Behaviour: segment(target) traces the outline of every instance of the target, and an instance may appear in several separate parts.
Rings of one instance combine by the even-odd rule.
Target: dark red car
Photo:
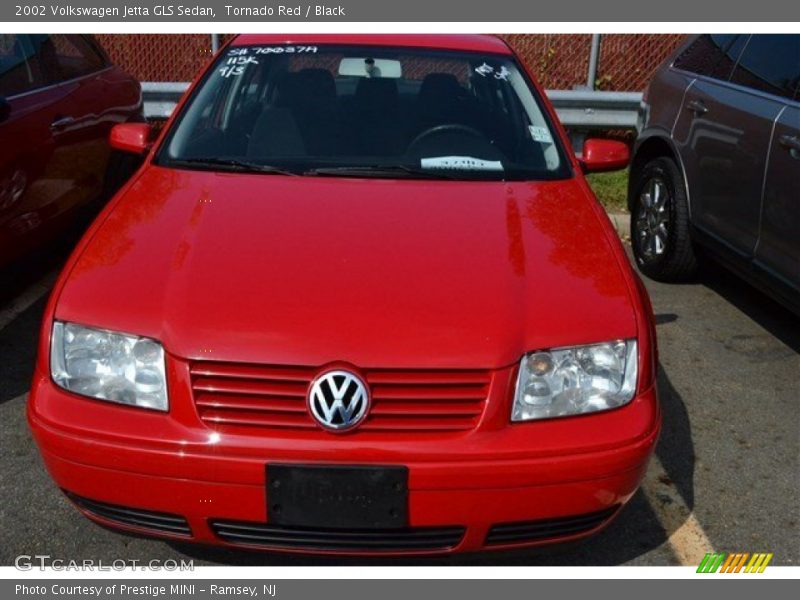
[[[503,40],[480,36],[244,36],[235,37],[195,83],[158,140],[151,144],[147,125],[120,125],[111,133],[114,147],[146,154],[145,163],[101,214],[66,266],[47,305],[28,419],[52,477],[82,512],[102,525],[174,539],[284,551],[407,554],[496,549],[578,538],[602,529],[637,490],[659,433],[654,326],[649,300],[582,172],[625,167],[629,152],[621,143],[590,140],[577,160],[541,89]]]
[[[109,132],[115,124],[142,119],[141,91],[138,82],[112,64],[93,38],[84,35],[0,34],[0,138],[3,142],[0,146],[0,267],[56,235],[75,218],[77,210],[110,195],[117,183],[122,161],[113,162],[109,170],[111,150],[108,140]]]

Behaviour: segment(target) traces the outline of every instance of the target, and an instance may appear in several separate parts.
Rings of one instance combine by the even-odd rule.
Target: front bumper
[[[586,537],[604,528],[634,493],[643,477],[659,433],[660,421],[655,386],[645,391],[626,406],[606,413],[434,437],[416,436],[380,438],[367,434],[318,438],[294,435],[263,437],[219,436],[198,421],[191,404],[173,396],[173,413],[161,414],[77,397],[54,386],[46,375],[37,372],[28,407],[29,423],[51,476],[87,516],[102,524],[137,533],[210,544],[284,551],[347,554],[425,554],[512,548]],[[403,464],[409,468],[409,538],[429,540],[427,544],[329,544],[312,541],[330,538],[331,532],[268,532],[265,468],[270,462],[291,463]],[[442,530],[451,532],[440,544],[429,542]],[[186,528],[159,527],[185,519]],[[230,524],[244,533],[232,538]],[[364,532],[341,532],[360,539]]]

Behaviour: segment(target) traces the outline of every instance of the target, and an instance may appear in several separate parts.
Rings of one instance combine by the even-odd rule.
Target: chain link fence
[[[187,35],[151,34],[137,35],[115,34],[96,36],[113,61],[141,81],[190,81],[212,56],[211,35]],[[678,34],[608,34],[601,37],[597,75],[594,85],[595,89],[610,91],[642,91],[659,64],[676,49],[685,36]],[[587,34],[513,34],[503,36],[535,73],[545,88],[567,90],[586,87],[592,35]],[[220,35],[220,44],[224,43],[231,35]]]
[[[211,37],[206,34],[199,35],[177,34],[107,34],[94,36],[108,53],[112,61],[140,81],[165,81],[178,82],[191,81],[212,56]]]
[[[616,91],[643,91],[658,66],[682,44],[686,36],[682,34],[643,35],[639,34],[618,34],[601,36],[597,79],[594,87],[599,90]]]
[[[586,85],[592,36],[588,34],[515,34],[502,36],[534,73],[542,86],[546,89],[570,89]]]
[[[605,91],[643,91],[655,70],[681,43],[686,37],[682,34],[609,34],[601,36],[597,75],[592,87],[587,80],[592,37],[589,33],[584,35],[562,34],[517,34],[502,36],[532,69],[546,89],[566,90],[587,87]]]

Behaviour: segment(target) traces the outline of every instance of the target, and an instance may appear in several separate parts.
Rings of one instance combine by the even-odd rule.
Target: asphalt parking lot
[[[697,564],[705,552],[774,552],[773,565],[800,565],[800,423],[797,414],[800,397],[800,320],[765,296],[720,269],[711,267],[696,283],[666,286],[647,281],[658,323],[661,368],[659,385],[664,417],[663,434],[644,486],[616,521],[600,535],[574,546],[510,553],[474,555],[422,561],[422,564],[515,565],[662,565]],[[362,564],[366,561],[347,561],[228,551],[180,545],[113,533],[89,522],[67,503],[45,472],[25,422],[25,402],[33,366],[39,323],[47,291],[66,249],[64,243],[0,274],[0,506],[0,564],[11,565],[17,555],[45,554],[62,559],[139,559],[194,559],[195,564]]]

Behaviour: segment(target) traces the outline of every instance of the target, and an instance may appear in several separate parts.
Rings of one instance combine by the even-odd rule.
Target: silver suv
[[[635,147],[628,196],[633,250],[639,270],[655,280],[671,281],[689,278],[696,270],[699,251],[709,254],[800,314],[800,35],[767,35],[717,34],[691,37],[656,73],[644,97],[644,125]]]

